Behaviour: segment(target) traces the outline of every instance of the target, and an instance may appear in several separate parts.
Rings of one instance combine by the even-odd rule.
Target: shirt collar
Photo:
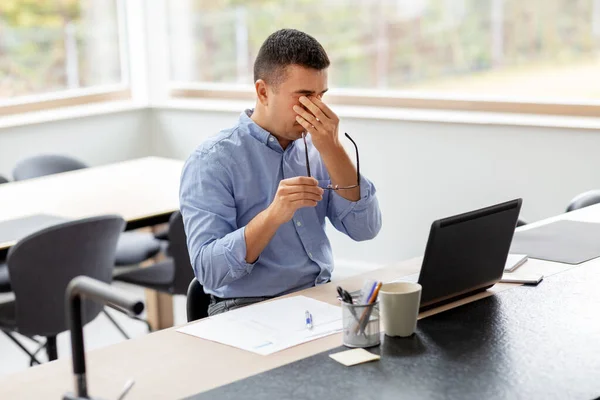
[[[251,118],[251,116],[255,109],[247,109],[241,113],[239,120],[239,125],[241,129],[249,134],[254,138],[268,147],[274,150],[280,152],[284,152],[280,145],[277,139],[272,134],[255,123]],[[294,145],[295,141],[288,144],[288,149],[291,149]]]
[[[254,109],[248,109],[240,114],[239,124],[242,129],[247,132],[253,137],[262,143],[266,145],[268,144],[268,140],[271,135],[270,133],[255,123],[251,118]]]

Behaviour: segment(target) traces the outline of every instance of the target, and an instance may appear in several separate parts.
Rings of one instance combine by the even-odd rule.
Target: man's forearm
[[[321,157],[328,172],[333,185],[339,185],[340,187],[356,185],[357,183],[357,174],[356,169],[342,145],[338,145],[321,151]],[[356,188],[347,190],[339,190],[337,193],[346,199],[352,201],[358,201],[360,198],[360,188]]]
[[[279,227],[278,223],[274,222],[271,216],[272,212],[270,208],[267,208],[252,219],[246,226],[245,232],[246,252],[246,263],[254,263],[273,237]]]

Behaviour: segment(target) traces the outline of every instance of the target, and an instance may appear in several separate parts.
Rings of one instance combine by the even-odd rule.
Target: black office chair
[[[60,333],[69,329],[65,313],[65,293],[68,283],[77,276],[88,276],[106,283],[111,282],[114,265],[115,252],[118,239],[125,226],[125,222],[120,216],[102,216],[68,222],[50,227],[32,234],[21,240],[9,250],[7,261],[11,285],[15,295],[15,300],[0,304],[0,329],[14,342],[30,356],[32,363],[40,363],[35,355],[45,346],[49,360],[57,359],[56,336]],[[18,339],[15,333],[31,338],[35,336],[46,336],[46,343],[32,354]],[[91,322],[102,310],[103,306],[90,302],[85,303],[84,323]]]
[[[0,259],[0,293],[9,292],[11,291],[9,275],[8,274],[8,269],[4,261],[4,259]],[[4,176],[0,175],[0,184],[6,183],[10,182]]]
[[[204,292],[203,287],[195,277],[190,283],[188,288],[186,304],[187,318],[188,322],[189,322],[208,317],[208,308],[210,304],[210,296]]]
[[[571,200],[565,212],[570,212],[578,209],[590,206],[596,204],[600,203],[600,190],[592,190],[580,194]]]
[[[38,155],[19,161],[13,169],[13,177],[17,181],[87,168],[86,164],[76,159],[61,155]],[[161,242],[155,238],[151,233],[133,232],[124,232],[121,236],[118,244],[115,262],[115,266],[122,266],[138,264],[158,254],[161,248]]]
[[[115,281],[120,281],[171,294],[185,295],[187,292],[188,284],[194,276],[193,270],[190,261],[186,241],[186,237],[183,224],[183,220],[180,212],[176,212],[171,215],[169,222],[168,234],[169,238],[168,253],[171,256],[165,260],[143,268],[138,268],[128,271],[116,271],[114,278]]]
[[[4,293],[11,292],[12,290],[9,275],[8,268],[5,262],[0,262],[0,293]]]
[[[39,155],[20,160],[15,166],[13,170],[13,179],[17,181],[35,178],[64,172],[77,170],[89,167],[84,163],[76,159],[70,157],[59,155]]]

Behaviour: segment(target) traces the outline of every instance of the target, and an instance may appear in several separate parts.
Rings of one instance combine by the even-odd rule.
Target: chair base
[[[130,337],[126,332],[120,325],[108,312],[105,308],[101,311],[110,321],[116,328],[124,337],[124,338],[128,340],[131,338]],[[152,328],[149,322],[146,320],[137,316],[126,315],[130,318],[145,323],[148,329],[148,333],[152,333]]]
[[[53,361],[58,359],[58,353],[57,349],[56,336],[52,336],[47,338],[47,340],[46,345],[45,345],[48,358],[49,361]]]
[[[40,365],[41,363],[36,356],[42,349],[46,349],[48,360],[51,361],[56,360],[58,357],[56,341],[56,336],[48,337],[45,343],[40,343],[37,339],[27,337],[40,345],[33,353],[27,349],[21,341],[11,332],[5,331],[1,331],[22,350],[30,357],[30,366],[36,364]]]

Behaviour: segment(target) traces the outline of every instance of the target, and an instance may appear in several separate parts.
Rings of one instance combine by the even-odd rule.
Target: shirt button
[[[274,142],[275,139],[272,137],[270,137],[269,140],[270,142]]]
[[[309,258],[311,258],[311,260],[313,256],[311,252],[308,253]]]
[[[296,225],[300,227],[301,225],[302,227],[302,223],[300,221],[296,221]]]

